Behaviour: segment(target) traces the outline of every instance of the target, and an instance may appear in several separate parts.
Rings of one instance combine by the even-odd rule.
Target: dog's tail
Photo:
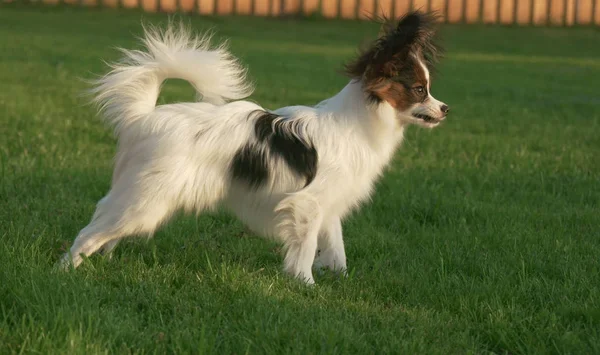
[[[246,80],[246,69],[227,51],[225,43],[212,48],[210,43],[211,35],[195,36],[183,25],[176,26],[170,25],[162,31],[154,28],[145,29],[142,41],[146,50],[132,50],[120,49],[124,56],[122,60],[111,65],[112,70],[105,76],[95,81],[91,92],[109,124],[115,127],[117,134],[132,123],[145,117],[155,109],[162,82],[170,78],[187,80],[197,91],[201,101],[221,105],[231,100],[243,99],[252,93],[253,88]]]

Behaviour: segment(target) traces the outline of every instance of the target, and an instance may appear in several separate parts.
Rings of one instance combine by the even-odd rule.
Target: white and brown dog
[[[393,156],[403,137],[404,128],[411,124],[434,128],[447,116],[448,106],[431,96],[430,69],[437,56],[438,48],[434,45],[435,15],[413,11],[395,23],[387,21],[378,39],[345,68],[351,80],[339,93],[313,107],[292,106],[270,111],[249,101],[240,101],[253,91],[245,79],[245,70],[223,46],[211,47],[208,36],[194,37],[186,29],[170,27],[163,31],[147,29],[144,41],[146,51],[123,50],[125,60],[112,66],[113,70],[97,82],[93,92],[107,122],[115,128],[118,146],[111,190],[99,203],[90,224],[80,231],[62,265],[77,267],[85,257],[99,250],[110,252],[123,237],[134,235],[150,235],[178,209],[199,213],[225,207],[257,233],[281,241],[285,248],[285,270],[308,283],[313,283],[312,265],[319,265],[344,273],[347,267],[342,232],[342,219],[371,194],[374,183]],[[201,98],[198,102],[156,105],[161,85],[168,78],[184,79],[193,85]]]

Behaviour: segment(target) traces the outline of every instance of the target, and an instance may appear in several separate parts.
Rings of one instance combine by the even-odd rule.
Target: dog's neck
[[[366,138],[369,146],[385,159],[390,158],[403,137],[405,123],[401,122],[397,117],[395,109],[385,101],[378,103],[373,103],[364,91],[361,82],[352,80],[340,92],[331,98],[322,102],[317,105],[317,109],[322,112],[330,114],[340,123],[357,131],[362,137]]]

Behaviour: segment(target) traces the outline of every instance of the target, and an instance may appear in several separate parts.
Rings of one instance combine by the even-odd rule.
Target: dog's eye
[[[418,94],[422,94],[425,93],[425,90],[423,86],[417,86],[419,87],[415,87],[414,89]]]

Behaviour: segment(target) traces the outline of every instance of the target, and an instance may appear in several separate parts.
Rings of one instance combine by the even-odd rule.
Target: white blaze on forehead
[[[425,74],[426,80],[426,86],[429,90],[430,86],[430,76],[429,71],[427,67],[423,61],[419,58],[418,61],[419,64],[423,70]]]
[[[417,62],[421,67],[425,75],[426,81],[427,81],[426,86],[428,89],[428,98],[425,102],[422,107],[423,108],[432,112],[441,112],[440,109],[444,103],[434,98],[431,94],[430,85],[431,87],[430,77],[430,73],[425,63],[421,57],[417,57]]]

